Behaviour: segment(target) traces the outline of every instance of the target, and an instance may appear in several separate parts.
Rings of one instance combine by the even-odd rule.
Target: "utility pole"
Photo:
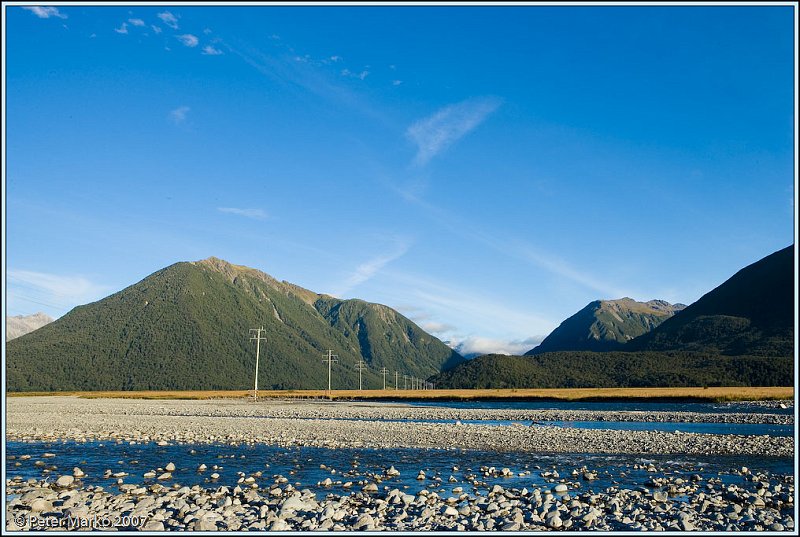
[[[331,366],[334,362],[338,363],[338,356],[332,354],[332,350],[327,350],[327,354],[324,356],[323,361],[328,363],[328,386],[327,393],[330,398],[331,395]]]
[[[403,376],[404,380],[404,390],[407,390],[407,383],[409,376],[404,374]]]
[[[386,375],[388,371],[384,366],[380,371],[382,373],[383,377],[383,390],[386,390]]]
[[[398,389],[398,375],[399,375],[398,371],[395,371],[395,391],[399,390]]]
[[[358,369],[359,373],[359,391],[363,390],[362,389],[362,371],[366,368],[366,364],[363,360],[359,360],[356,364],[356,368]]]
[[[257,344],[256,360],[255,365],[254,392],[254,401],[257,401],[258,387],[258,369],[260,349],[260,341],[266,341],[266,337],[262,337],[262,333],[266,330],[262,327],[255,329],[250,329],[249,332],[251,335],[250,339],[251,341],[255,340]]]

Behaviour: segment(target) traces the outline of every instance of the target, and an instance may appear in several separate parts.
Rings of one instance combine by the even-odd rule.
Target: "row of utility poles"
[[[262,327],[255,329],[250,329],[250,340],[256,342],[256,357],[254,387],[254,399],[257,399],[258,389],[258,369],[260,350],[260,342],[267,340],[262,334],[266,330]],[[413,376],[403,374],[403,390],[431,390],[435,388],[435,384]],[[328,373],[328,382],[327,391],[330,395],[331,389],[331,382],[332,364],[339,362],[337,355],[333,354],[332,350],[327,350],[322,362],[327,363]],[[366,363],[362,359],[356,362],[355,367],[359,374],[359,391],[363,390],[362,375],[363,371],[368,368]],[[387,390],[386,377],[390,370],[384,367],[379,371],[383,377],[383,389]],[[399,380],[401,374],[396,370],[394,373],[394,390],[400,390]]]

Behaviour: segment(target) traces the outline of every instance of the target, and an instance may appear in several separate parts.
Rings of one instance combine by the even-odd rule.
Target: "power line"
[[[383,389],[386,390],[386,375],[388,372],[387,368],[383,367],[380,371],[381,374],[382,372],[383,378]]]
[[[327,393],[330,398],[331,392],[331,366],[334,362],[338,363],[338,356],[332,354],[332,350],[327,350],[327,354],[324,356],[323,361],[328,363],[328,388]]]
[[[356,363],[355,367],[359,372],[359,391],[363,390],[362,389],[362,371],[367,368],[366,367],[366,363],[362,360],[360,360]]]
[[[251,334],[255,333],[255,335],[251,335],[250,339],[251,341],[255,340],[257,344],[257,349],[255,367],[254,392],[254,401],[257,401],[258,387],[258,370],[260,347],[260,341],[267,339],[261,335],[262,331],[266,331],[263,327],[255,329],[250,329],[249,332]]]

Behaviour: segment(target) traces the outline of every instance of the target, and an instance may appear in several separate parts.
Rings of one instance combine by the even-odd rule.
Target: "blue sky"
[[[6,7],[6,193],[7,315],[44,311],[57,318],[75,306],[105,297],[172,263],[215,256],[262,270],[315,291],[387,304],[466,352],[525,352],[566,318],[593,300],[627,297],[691,303],[741,268],[793,242],[795,200],[793,10],[789,6],[490,7],[135,6]]]

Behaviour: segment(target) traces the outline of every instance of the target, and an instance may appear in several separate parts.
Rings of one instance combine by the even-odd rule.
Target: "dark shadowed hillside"
[[[703,353],[681,352],[615,352],[558,352],[529,356],[486,355],[469,361],[431,378],[437,388],[463,389],[468,388],[583,388],[606,387],[666,387],[707,386],[793,386],[793,359],[789,357],[777,358],[742,356],[734,357]]]
[[[794,278],[794,250],[792,245],[762,259],[742,269],[726,281],[668,320],[652,331],[630,342],[627,348],[634,350],[691,350],[729,355],[792,356],[794,344],[794,298],[796,292]]]

